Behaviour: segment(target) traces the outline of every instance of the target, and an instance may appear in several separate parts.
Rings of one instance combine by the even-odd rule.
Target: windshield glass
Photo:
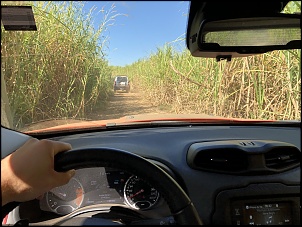
[[[117,80],[115,81],[120,82],[127,82],[127,77],[117,77]]]
[[[116,119],[128,116],[124,121],[139,113],[146,122],[152,114],[152,120],[190,119],[194,115],[201,122],[206,118],[220,119],[225,118],[269,120],[283,121],[288,120],[301,121],[301,50],[289,50],[275,51],[252,56],[217,62],[215,58],[194,58],[187,49],[185,39],[190,2],[186,1],[85,1],[1,1],[1,5],[24,5],[32,7],[36,31],[7,31],[1,23],[1,125],[23,132],[74,123],[104,120],[114,123]],[[301,1],[288,3],[284,11],[288,13],[301,12]],[[126,74],[131,83],[115,84],[115,77]],[[9,20],[14,21],[22,20],[20,16]],[[118,81],[126,81],[124,77],[119,77]]]

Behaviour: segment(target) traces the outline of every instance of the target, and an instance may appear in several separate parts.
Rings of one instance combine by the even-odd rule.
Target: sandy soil
[[[118,91],[111,97],[110,97],[109,101],[106,105],[95,110],[95,112],[88,115],[86,120],[101,120],[114,119],[122,117],[136,114],[153,113],[168,113],[168,109],[166,108],[154,106],[146,100],[143,96],[143,92],[133,92],[127,93],[123,91]],[[52,120],[40,122],[31,125],[23,128],[22,131],[28,131],[45,128],[61,125],[63,124],[76,123],[83,121],[84,120],[80,120],[69,119],[67,120]]]
[[[161,107],[154,106],[150,103],[143,97],[142,92],[132,92],[128,93],[120,91],[117,91],[110,99],[107,105],[94,113],[87,117],[92,120],[109,119],[113,119],[122,117],[135,114],[154,113],[165,113],[168,111]]]

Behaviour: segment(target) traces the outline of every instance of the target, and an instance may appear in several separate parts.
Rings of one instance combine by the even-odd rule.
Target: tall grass
[[[145,97],[151,104],[159,106],[166,106],[170,113],[202,113],[227,117],[261,119],[286,120],[301,120],[301,50],[277,51],[271,52],[261,55],[257,55],[241,58],[236,58],[229,62],[221,61],[217,63],[215,59],[205,58],[196,58],[192,57],[189,51],[185,50],[181,52],[177,51],[175,47],[176,44],[172,42],[159,49],[147,59],[140,60],[126,67],[118,67],[114,69],[114,74],[125,73],[132,77],[132,81],[137,89],[142,90]],[[294,2],[285,8],[285,12],[301,12],[301,2]]]
[[[173,52],[173,46],[164,46],[148,59],[139,61],[129,66],[122,68],[116,68],[114,73],[126,73],[131,77],[136,88],[144,91],[145,96],[153,105],[157,105],[169,106],[172,113],[202,113],[227,117],[282,120],[291,119],[301,120],[301,70],[300,66],[301,50],[289,51],[277,51],[266,54],[234,59],[230,62],[221,61],[217,62],[213,59],[209,59],[193,58],[187,50],[181,53]]]
[[[10,32],[1,30],[1,75],[5,79],[11,108],[14,117],[13,122],[15,128],[21,128],[25,125],[39,120],[61,118],[83,118],[88,113],[94,111],[96,107],[106,101],[112,92],[112,74],[129,74],[134,89],[141,90],[150,103],[157,106],[164,106],[168,112],[177,113],[202,113],[227,117],[282,120],[289,119],[301,120],[301,50],[281,51],[270,52],[266,54],[234,59],[230,62],[218,62],[214,59],[193,58],[188,50],[177,51],[177,45],[182,42],[180,38],[160,48],[146,59],[142,59],[126,67],[109,67],[104,52],[108,38],[103,34],[120,14],[116,13],[114,5],[107,11],[101,10],[104,19],[96,30],[92,25],[93,14],[97,8],[92,8],[87,16],[83,13],[83,2],[35,2],[10,2],[10,4],[32,5],[38,30],[37,32]],[[301,11],[301,2],[295,2],[284,9],[288,12]]]
[[[21,128],[26,124],[45,119],[66,118],[82,118],[97,105],[106,100],[112,91],[111,76],[111,70],[104,54],[104,49],[108,38],[103,33],[118,15],[113,4],[108,12],[103,10],[103,20],[97,29],[93,28],[92,18],[96,8],[92,8],[88,16],[84,14],[84,3],[71,1],[60,3],[55,1],[41,2],[16,2],[20,4],[32,5],[38,30],[35,32],[31,31],[15,32],[1,30],[1,65],[10,99],[10,104],[14,117],[14,128]]]

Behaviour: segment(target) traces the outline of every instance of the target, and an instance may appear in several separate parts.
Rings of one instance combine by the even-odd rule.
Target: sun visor
[[[37,29],[36,25],[32,8],[32,6],[1,6],[1,20],[5,30],[8,31],[37,31]]]

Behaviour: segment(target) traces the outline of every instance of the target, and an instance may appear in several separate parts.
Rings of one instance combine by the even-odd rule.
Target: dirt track
[[[95,112],[86,116],[86,120],[101,120],[114,119],[122,117],[136,114],[153,113],[166,113],[168,112],[167,108],[160,107],[154,106],[150,103],[142,96],[143,92],[137,92],[133,91],[129,93],[123,92],[118,90],[114,95],[110,97],[107,105],[95,110]],[[35,123],[29,126],[23,128],[22,131],[28,131],[45,128],[51,127],[64,124],[75,123],[83,121],[79,120],[69,119],[71,120],[52,120]]]
[[[162,108],[154,106],[145,99],[142,95],[142,93],[136,92],[132,92],[128,93],[120,91],[117,91],[114,96],[110,97],[108,104],[103,108],[101,108],[99,112],[89,115],[88,118],[92,120],[109,119],[113,119],[135,114],[154,113],[163,113],[167,112]]]

